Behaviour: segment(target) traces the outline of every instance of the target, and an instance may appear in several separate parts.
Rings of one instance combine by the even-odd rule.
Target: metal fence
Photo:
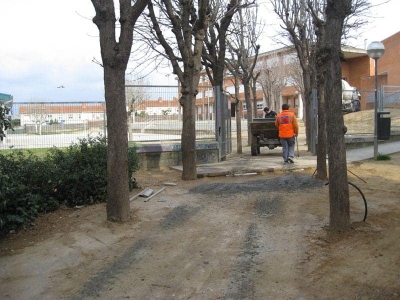
[[[12,107],[11,116],[15,131],[8,130],[4,139],[0,143],[0,149],[8,149],[13,148],[17,149],[36,148],[67,147],[74,143],[78,143],[80,139],[90,136],[107,136],[106,119],[106,102],[84,102],[80,103],[74,102],[14,102]],[[128,137],[129,141],[137,143],[170,141],[180,141],[182,129],[182,111],[179,102],[179,86],[134,86],[126,86]],[[215,140],[215,120],[214,95],[212,87],[199,87],[199,92],[196,102],[196,140],[208,139]]]
[[[373,135],[374,131],[375,118],[374,114],[375,100],[375,90],[365,90],[360,93],[365,100],[365,104],[360,112],[346,114],[344,117],[344,121],[347,128],[347,135]],[[391,118],[391,132],[396,133],[400,132],[400,87],[386,86],[382,86],[377,94],[378,108],[378,112],[390,112],[384,117]]]
[[[400,86],[382,86],[381,91],[382,98],[381,99],[379,103],[380,103],[380,110],[383,111],[384,109],[391,108],[400,108]]]

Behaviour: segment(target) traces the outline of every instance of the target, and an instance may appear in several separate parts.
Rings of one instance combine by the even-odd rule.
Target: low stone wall
[[[162,170],[170,167],[171,166],[177,166],[182,165],[182,158],[181,143],[157,143],[153,144],[139,145],[137,151],[139,155],[141,168],[140,171],[153,170]],[[213,163],[218,162],[219,152],[218,142],[198,142],[196,145],[197,164]]]

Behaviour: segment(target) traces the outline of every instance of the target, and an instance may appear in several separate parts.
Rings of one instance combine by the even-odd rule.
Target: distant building
[[[256,69],[262,70],[269,69],[272,73],[276,70],[286,72],[286,76],[283,76],[284,85],[278,88],[278,96],[270,95],[263,93],[261,85],[257,86],[256,99],[257,113],[255,117],[263,117],[263,108],[267,106],[276,111],[280,111],[282,104],[286,103],[290,105],[290,109],[301,119],[304,115],[304,105],[302,97],[301,88],[295,84],[294,77],[299,75],[285,68],[298,60],[294,47],[284,47],[275,50],[259,54]],[[342,50],[345,60],[342,64],[342,78],[361,93],[361,110],[369,109],[373,108],[374,75],[375,71],[374,60],[369,57],[365,49],[343,46]],[[378,86],[400,87],[400,62],[399,58],[400,48],[400,31],[382,41],[385,48],[385,54],[379,59],[378,68]],[[224,81],[224,90],[232,95],[231,106],[232,118],[235,114],[234,84],[231,76],[227,75]],[[207,99],[207,105],[213,106],[213,98],[205,96],[199,92],[196,102],[197,111],[200,116],[203,112],[204,100]],[[243,84],[239,88],[240,111],[241,117],[246,118],[247,112],[247,108],[245,102]],[[204,71],[200,86],[207,87],[211,87]]]
[[[34,103],[25,105],[19,107],[19,113],[21,126],[27,125],[49,123],[51,122],[71,124],[92,121],[100,121],[105,119],[105,104],[101,103],[89,104],[90,103],[75,104],[71,103],[65,104],[66,103],[58,104],[52,103],[48,104],[44,103]]]
[[[136,104],[134,109],[136,114],[144,114],[149,116],[156,115],[177,115],[181,113],[181,107],[179,102],[177,98],[173,98],[172,100],[165,100],[160,97],[156,100],[145,100],[140,103]]]

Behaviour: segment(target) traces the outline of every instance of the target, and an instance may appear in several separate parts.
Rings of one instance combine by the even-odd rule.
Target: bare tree
[[[284,54],[283,56],[275,54],[260,59],[260,63],[256,68],[260,70],[260,74],[258,81],[260,84],[268,107],[276,111],[280,110],[280,97],[283,89],[290,84],[295,84],[300,90],[302,86],[301,78],[299,78],[299,73],[301,76],[301,70],[299,67],[298,60],[293,58],[289,55]]]
[[[367,0],[329,0],[317,1],[312,0],[284,1],[274,0],[273,4],[276,12],[284,23],[284,28],[289,35],[289,39],[296,48],[303,71],[303,76],[305,84],[305,97],[307,97],[307,87],[310,82],[309,93],[316,82],[318,93],[318,129],[317,174],[318,178],[326,178],[326,149],[328,149],[329,163],[330,203],[330,226],[332,230],[337,231],[347,230],[350,224],[346,158],[344,139],[345,130],[341,108],[341,64],[343,57],[341,50],[342,39],[348,37],[352,29],[357,28],[366,22],[360,16],[371,7]],[[303,37],[310,37],[305,40],[313,43],[304,43]],[[309,111],[306,104],[306,113]]]
[[[257,108],[258,96],[257,91],[259,86],[258,79],[261,73],[259,70],[254,70],[256,71],[252,72],[250,80],[250,84],[253,107],[253,115],[256,116],[257,116]]]
[[[222,89],[224,84],[225,67],[226,45],[226,37],[234,15],[238,10],[251,4],[246,1],[236,0],[223,1],[221,0],[211,1],[210,4],[209,11],[213,11],[213,17],[210,21],[210,26],[208,26],[204,42],[204,45],[202,55],[202,61],[210,81],[213,86],[220,86]]]
[[[330,211],[330,229],[334,231],[347,231],[350,227],[350,217],[349,194],[347,174],[346,151],[344,137],[344,123],[343,116],[341,112],[341,97],[342,93],[341,82],[341,41],[343,32],[344,20],[352,13],[352,0],[328,0],[325,12],[326,14],[325,34],[322,42],[322,46],[326,53],[325,60],[326,68],[324,69],[325,85],[325,106],[326,112],[327,134],[329,163],[329,189]]]
[[[35,124],[35,132],[40,135],[41,135],[42,128],[42,124],[44,124],[45,123],[50,110],[48,109],[50,108],[43,103],[39,103],[41,104],[36,104],[28,106],[26,112],[29,116],[30,120]]]
[[[185,0],[181,1],[165,0],[149,3],[149,15],[153,28],[153,36],[162,46],[172,66],[174,75],[176,74],[181,84],[181,94],[180,103],[183,109],[183,126],[181,142],[182,148],[182,161],[183,167],[182,180],[192,180],[197,179],[196,162],[196,141],[195,118],[195,101],[198,90],[198,86],[202,67],[201,62],[201,57],[206,31],[211,18],[211,12],[208,10],[209,6],[209,1],[193,1]],[[168,34],[172,31],[172,36]],[[176,48],[172,47],[176,44]]]
[[[203,51],[202,60],[204,66],[208,77],[213,86],[220,86],[222,91],[224,87],[225,67],[229,69],[231,73],[234,77],[234,81],[237,82],[238,77],[235,75],[239,74],[235,71],[237,66],[226,66],[226,59],[227,45],[226,47],[228,30],[231,25],[233,17],[238,10],[253,5],[254,1],[231,0],[227,1],[216,1],[211,3],[210,11],[214,11],[214,17],[207,29],[207,33],[205,39]],[[241,104],[239,97],[238,87],[235,83],[235,104],[237,136],[237,153],[242,153],[241,128]]]
[[[133,124],[135,123],[137,110],[145,106],[145,101],[149,98],[149,94],[145,86],[149,84],[142,78],[138,78],[137,80],[126,80],[126,90],[127,112],[127,121],[129,134],[132,136],[133,132]],[[128,140],[132,139],[128,136]]]
[[[134,2],[130,0],[119,0],[119,19],[117,19],[113,0],[91,0],[95,10],[96,14],[93,21],[99,29],[102,64],[104,71],[104,79],[106,106],[108,136],[107,159],[107,220],[121,222],[129,220],[130,211],[128,171],[128,154],[127,121],[125,91],[125,73],[132,48],[133,34],[135,23],[149,2],[148,0],[138,0]],[[119,37],[116,36],[116,23],[119,22]]]
[[[323,41],[325,37],[325,14],[326,2],[324,1],[319,2],[309,1],[308,4],[307,11],[312,18],[313,22],[312,22],[315,27],[315,51],[313,52],[314,72],[315,81],[317,93],[317,97],[318,109],[317,107],[318,120],[317,129],[318,127],[317,143],[318,147],[316,148],[317,158],[316,178],[323,179],[327,179],[326,150],[326,143],[327,139],[326,134],[326,123],[325,100],[325,79],[324,75],[326,66],[324,61],[324,57],[326,54],[324,50]]]
[[[327,178],[326,155],[325,112],[324,85],[325,79],[323,75],[324,63],[322,57],[326,55],[321,49],[321,41],[325,33],[325,9],[327,5],[327,0],[294,0],[290,1],[282,0],[270,0],[276,13],[281,20],[283,25],[284,35],[295,47],[303,72],[303,79],[304,87],[303,98],[305,101],[305,119],[307,142],[310,151],[311,133],[311,113],[310,109],[311,103],[311,93],[313,88],[317,88],[318,102],[318,126],[317,169],[316,176],[322,179]],[[358,29],[366,23],[365,16],[371,6],[367,0],[352,0],[352,6],[351,13],[345,18],[342,30],[342,36],[344,39],[352,37],[352,33],[356,29]]]
[[[250,7],[239,10],[238,14],[235,17],[234,28],[232,29],[227,42],[232,54],[235,53],[237,61],[240,67],[240,76],[241,82],[244,88],[245,101],[246,105],[247,114],[248,144],[251,144],[251,133],[250,122],[252,121],[254,113],[251,98],[251,90],[250,83],[257,61],[260,47],[257,43],[260,33],[259,29],[257,26],[257,9],[255,9]],[[231,57],[231,60],[236,58]]]
[[[237,153],[242,155],[242,141],[241,118],[242,110],[243,106],[240,100],[240,67],[237,59],[235,59],[235,53],[230,48],[230,55],[231,59],[227,59],[225,64],[229,74],[228,76],[232,76],[231,80],[233,84],[234,88],[235,110],[235,118],[237,130],[236,132],[237,138]]]
[[[308,125],[311,124],[311,117],[310,110],[312,95],[312,87],[315,86],[314,63],[313,57],[314,53],[313,47],[315,42],[314,26],[311,19],[307,13],[306,8],[306,0],[294,0],[290,1],[282,0],[270,0],[274,8],[275,13],[281,19],[283,32],[282,35],[290,41],[296,50],[301,67],[303,71],[303,76],[304,92],[303,96],[305,109],[304,114],[305,116],[304,121],[306,128],[306,137],[308,146],[310,151],[310,141],[311,127]]]

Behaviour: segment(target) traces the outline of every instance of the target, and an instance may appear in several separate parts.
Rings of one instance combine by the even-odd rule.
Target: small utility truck
[[[273,149],[277,147],[282,146],[280,141],[277,127],[275,125],[275,116],[270,118],[254,118],[252,122],[250,122],[250,127],[252,136],[251,145],[251,156],[257,156],[260,152],[260,147],[268,147],[269,149]]]

